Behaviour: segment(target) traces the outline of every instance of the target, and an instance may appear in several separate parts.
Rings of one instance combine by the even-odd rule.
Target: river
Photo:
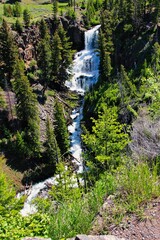
[[[97,82],[99,74],[99,56],[96,50],[98,46],[98,36],[100,25],[98,25],[93,28],[85,32],[85,49],[75,54],[75,58],[70,71],[71,75],[71,80],[66,82],[66,85],[70,90],[75,91],[79,94],[83,96],[87,90]],[[70,140],[71,144],[70,151],[74,158],[73,162],[77,165],[77,172],[81,174],[84,170],[82,155],[81,140],[81,128],[80,124],[83,116],[82,114],[83,110],[83,101],[82,99],[80,106],[72,111],[71,117],[73,120],[72,124],[68,128],[70,135]],[[27,190],[22,193],[28,196],[20,213],[24,216],[36,212],[36,209],[32,202],[33,199],[38,196],[39,193],[45,189],[47,184],[56,184],[56,176],[44,181],[33,185]]]

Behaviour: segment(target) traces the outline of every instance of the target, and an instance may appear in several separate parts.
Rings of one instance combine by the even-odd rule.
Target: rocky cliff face
[[[14,31],[13,32],[16,41],[18,45],[20,55],[24,60],[26,62],[36,58],[37,54],[37,47],[39,40],[39,29],[38,25],[33,25],[27,28],[24,28],[23,32],[20,34]],[[81,25],[75,22],[69,20],[63,17],[60,17],[59,22],[59,24],[63,25],[63,26],[66,31],[68,36],[73,44],[73,49],[80,50],[84,48],[84,33],[85,29],[82,28]],[[46,19],[46,21],[49,27],[51,34],[53,34],[56,29],[57,25],[54,23],[53,19]]]
[[[75,23],[77,22],[70,21],[67,19],[63,17],[61,17],[60,20],[61,23],[66,31],[67,31],[68,35],[73,43],[73,48],[79,51],[83,49],[84,49],[84,35],[85,29],[83,28],[82,27],[80,23]]]

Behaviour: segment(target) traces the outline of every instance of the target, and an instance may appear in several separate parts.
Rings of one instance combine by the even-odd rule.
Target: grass
[[[107,233],[109,225],[117,225],[121,222],[123,218],[129,214],[134,213],[138,214],[142,216],[143,214],[143,203],[148,202],[153,198],[160,196],[160,192],[159,177],[157,174],[157,169],[156,165],[151,171],[147,164],[141,163],[135,166],[134,165],[129,168],[123,167],[113,174],[109,173],[105,173],[92,190],[86,194],[83,193],[83,197],[76,198],[75,195],[68,201],[61,202],[56,212],[52,209],[49,210],[50,219],[50,223],[49,227],[50,237],[55,240],[69,238],[74,236],[79,233],[88,234],[93,226],[94,219],[99,211],[102,215],[105,223],[104,228],[100,230],[97,234],[103,233]],[[110,207],[100,211],[105,198],[110,195],[114,196],[113,198],[114,205],[110,205]]]
[[[6,163],[6,159],[2,156],[0,156],[0,171],[1,171],[5,174],[7,179],[12,182],[16,189],[17,190],[19,190],[23,188],[23,186],[21,182],[23,177],[23,174],[21,172],[11,169]]]
[[[34,22],[39,20],[43,17],[51,17],[53,12],[53,4],[45,2],[46,1],[33,1],[29,0],[25,1],[23,0],[21,3],[22,13],[23,11],[23,10],[27,8],[29,10],[31,17],[31,22]],[[13,24],[18,19],[15,17],[4,17],[3,14],[3,6],[4,6],[1,2],[0,4],[0,17],[5,19],[8,23]],[[66,8],[68,5],[68,3],[64,3],[59,3],[58,8],[59,6],[59,12],[66,10]],[[21,16],[22,17],[18,18],[20,22],[23,22],[23,17]],[[7,3],[6,5],[8,5]]]

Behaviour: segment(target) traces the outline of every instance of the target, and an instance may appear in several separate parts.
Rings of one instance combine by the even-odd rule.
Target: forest
[[[119,226],[125,217],[129,218],[133,213],[143,220],[143,214],[146,204],[160,197],[160,186],[159,182],[160,168],[160,46],[160,0],[100,0],[32,1],[23,1],[14,1],[0,2],[0,150],[0,239],[11,240],[19,240],[27,236],[36,236],[50,238],[54,240],[67,239],[81,233],[86,234],[91,233],[94,227],[94,221],[104,202],[111,195],[115,206],[102,214],[105,224],[100,229],[96,230],[96,234],[110,234],[110,226]],[[71,114],[73,110],[79,107],[82,101],[82,96],[66,87],[66,81],[71,81],[71,71],[74,58],[77,52],[84,49],[85,32],[97,25],[101,25],[98,31],[98,43],[95,51],[99,59],[99,74],[98,81],[85,92],[83,103],[83,117],[80,123],[83,166],[87,169],[79,173],[71,152],[70,134],[68,127],[72,122]],[[38,211],[24,217],[20,212],[27,198],[26,194],[18,198],[17,194],[37,183],[57,175],[56,184],[47,186],[47,197],[39,196],[32,201]],[[30,12],[33,5],[35,12]]]

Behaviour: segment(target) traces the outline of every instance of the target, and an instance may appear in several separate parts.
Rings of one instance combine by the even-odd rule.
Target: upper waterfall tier
[[[97,31],[100,27],[102,25],[98,25],[93,28],[85,32],[85,50],[89,50],[94,49],[98,47],[98,31]]]
[[[75,59],[73,62],[73,64],[70,72],[72,76],[71,81],[66,81],[66,86],[70,88],[70,90],[76,91],[81,94],[84,94],[84,92],[97,82],[99,74],[99,56],[97,51],[96,50],[98,46],[98,36],[100,25],[98,25],[93,28],[92,29],[85,32],[85,50],[83,50],[79,52],[75,55]]]

